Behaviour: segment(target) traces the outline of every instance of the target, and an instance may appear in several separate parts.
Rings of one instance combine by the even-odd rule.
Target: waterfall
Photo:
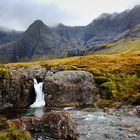
[[[45,106],[45,103],[43,89],[43,82],[38,83],[36,79],[34,79],[34,86],[36,97],[35,101],[31,106],[30,104],[30,108],[36,108]]]

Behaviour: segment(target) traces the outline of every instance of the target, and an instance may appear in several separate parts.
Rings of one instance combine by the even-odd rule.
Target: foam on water
[[[34,86],[36,97],[35,101],[31,106],[30,104],[30,108],[36,108],[45,106],[44,94],[43,89],[43,82],[38,83],[36,79],[34,79]]]

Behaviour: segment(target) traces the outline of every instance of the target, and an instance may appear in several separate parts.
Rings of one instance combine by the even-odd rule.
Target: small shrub
[[[30,133],[27,131],[22,131],[17,128],[11,121],[6,119],[7,118],[0,117],[0,140],[29,140],[31,137]]]
[[[95,106],[103,108],[106,107],[112,107],[113,101],[111,100],[106,100],[100,99],[102,100],[98,100],[94,105]]]
[[[10,73],[10,71],[8,69],[4,68],[0,68],[0,77],[2,77]]]
[[[108,81],[107,77],[103,76],[95,76],[94,79],[97,84],[101,84]]]

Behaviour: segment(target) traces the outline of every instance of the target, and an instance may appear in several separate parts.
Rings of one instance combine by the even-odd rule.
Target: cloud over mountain
[[[124,10],[125,9],[132,8],[135,4],[140,4],[140,0],[116,0],[118,1],[110,0],[105,0],[101,1],[97,0],[49,0],[2,0],[0,2],[0,18],[1,16],[0,22],[0,26],[3,26],[16,29],[19,30],[26,30],[27,28],[34,20],[39,19],[43,20],[47,25],[52,26],[57,24],[58,23],[63,23],[70,26],[71,25],[85,25],[92,21],[93,19],[97,17],[102,13],[107,12],[107,13],[120,12]]]

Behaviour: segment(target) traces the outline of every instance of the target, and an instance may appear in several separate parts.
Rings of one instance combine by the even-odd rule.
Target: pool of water
[[[0,112],[1,115],[6,117],[8,119],[14,119],[19,118],[23,116],[29,115],[30,116],[34,116],[40,118],[42,117],[45,112],[48,112],[52,110],[57,110],[59,111],[64,109],[62,108],[57,108],[51,107],[53,108],[49,107],[43,107],[39,108],[11,108],[3,110]]]

